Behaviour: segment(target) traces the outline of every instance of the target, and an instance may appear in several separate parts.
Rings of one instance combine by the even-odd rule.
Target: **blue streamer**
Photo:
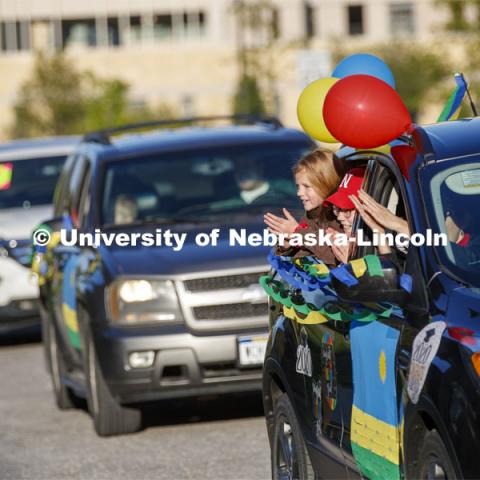
[[[406,292],[411,293],[412,291],[412,278],[409,274],[405,274],[405,273],[400,276],[400,284],[401,288],[405,290]]]
[[[357,279],[352,275],[349,272],[346,267],[346,265],[342,265],[332,270],[331,271],[330,273],[334,276],[340,281],[349,287],[357,285],[359,283]]]

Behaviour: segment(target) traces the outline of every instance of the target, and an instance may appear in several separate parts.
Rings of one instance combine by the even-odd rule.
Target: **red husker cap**
[[[337,190],[331,195],[324,200],[323,205],[326,206],[334,205],[341,209],[348,210],[356,209],[354,203],[349,199],[349,195],[353,195],[357,196],[358,192],[362,185],[365,172],[365,168],[353,168],[346,173]]]

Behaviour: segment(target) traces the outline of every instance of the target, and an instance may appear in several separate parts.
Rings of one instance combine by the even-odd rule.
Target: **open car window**
[[[405,219],[407,218],[405,205],[398,182],[392,172],[386,167],[373,160],[370,161],[376,163],[368,170],[364,188],[371,197],[386,208],[395,215]],[[361,217],[357,214],[357,218],[354,227],[354,231],[363,230],[363,237],[367,242],[371,242],[373,238],[372,231],[365,223]],[[378,247],[371,245],[358,246],[352,254],[351,259],[360,258],[369,254],[378,254]],[[406,249],[396,249],[400,260],[404,260],[406,253]],[[394,234],[397,232],[390,232]]]

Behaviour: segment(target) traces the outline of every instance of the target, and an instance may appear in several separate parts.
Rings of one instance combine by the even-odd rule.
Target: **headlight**
[[[183,320],[173,281],[167,280],[125,280],[116,282],[109,288],[107,297],[109,302],[109,312],[111,320],[120,324],[136,324],[177,322]]]
[[[153,300],[156,298],[155,292],[151,282],[143,280],[139,280],[137,281],[127,281],[122,284],[119,289],[119,296],[121,300],[127,303],[142,302]]]

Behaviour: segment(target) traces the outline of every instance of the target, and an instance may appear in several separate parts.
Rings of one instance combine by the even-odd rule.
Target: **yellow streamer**
[[[354,260],[353,260],[349,262],[351,264],[353,272],[356,278],[359,278],[364,275],[367,270],[367,266],[365,260],[362,258]]]
[[[329,268],[324,264],[312,264],[311,267],[312,267],[316,270],[319,275],[328,275],[329,273]]]
[[[283,311],[285,316],[290,319],[302,324],[318,324],[325,323],[329,320],[327,318],[318,312],[314,311],[310,312],[305,318],[301,318],[293,307],[289,307],[283,306]]]

